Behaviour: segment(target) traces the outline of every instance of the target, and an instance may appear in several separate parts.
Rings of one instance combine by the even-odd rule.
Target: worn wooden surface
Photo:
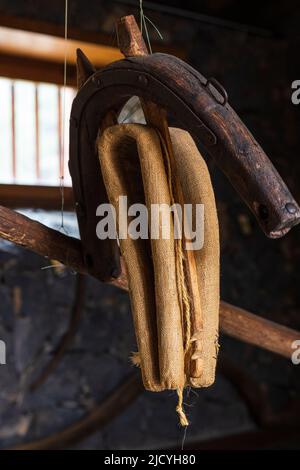
[[[19,246],[24,247],[44,257],[55,259],[75,270],[80,272],[84,265],[82,255],[80,241],[72,237],[68,237],[62,233],[47,227],[20,214],[4,207],[0,206],[0,237],[6,240],[14,243]]]
[[[116,29],[118,41],[118,45],[120,50],[125,57],[131,57],[146,56],[148,55],[148,51],[142,35],[133,15],[128,15],[119,19],[116,24]]]
[[[49,228],[22,215],[0,206],[0,237],[37,253],[42,256],[58,260],[73,270],[97,277],[97,273],[87,269],[82,256],[82,247],[80,241]],[[220,328],[225,334],[288,358],[290,358],[293,351],[291,347],[293,341],[300,338],[300,332],[277,324],[234,306],[221,301],[220,308]],[[124,266],[121,259],[122,275],[117,279],[110,280],[110,284],[127,291],[128,287]]]
[[[281,355],[290,359],[294,349],[292,349],[292,343],[297,340],[300,340],[300,332],[291,329],[268,320],[252,314],[243,309],[231,305],[225,302],[222,302],[220,311],[222,331],[229,335],[237,339],[241,339],[246,342],[268,350]]]

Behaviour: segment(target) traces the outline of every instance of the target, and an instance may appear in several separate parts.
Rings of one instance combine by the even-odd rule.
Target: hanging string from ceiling
[[[159,30],[153,22],[144,14],[143,5],[143,0],[139,0],[140,12],[140,28],[142,35],[144,30],[146,32],[145,33],[148,45],[149,53],[152,54],[152,48],[147,25],[147,21],[154,28],[161,40],[163,40],[163,37]]]
[[[65,150],[66,112],[66,97],[67,75],[67,59],[68,37],[68,0],[65,0],[64,26],[64,61],[63,84],[62,109],[62,125],[60,153],[60,184],[61,206],[61,225],[60,229],[67,232],[64,226],[64,211],[65,197],[64,193],[65,185],[64,179],[65,173]]]

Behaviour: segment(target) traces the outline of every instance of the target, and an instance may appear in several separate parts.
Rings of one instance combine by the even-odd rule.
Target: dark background
[[[0,442],[3,447],[18,442],[31,440],[57,432],[86,414],[132,370],[128,357],[136,347],[127,295],[112,287],[103,286],[94,280],[87,279],[84,311],[77,335],[58,368],[44,385],[32,394],[27,386],[47,361],[66,328],[75,285],[75,274],[66,272],[62,277],[52,270],[40,270],[49,263],[33,254],[2,243],[0,254],[0,338],[7,342],[8,364],[0,367]],[[162,33],[164,46],[183,49],[190,64],[205,76],[214,76],[228,91],[230,103],[260,143],[299,203],[300,151],[299,124],[300,108],[291,104],[291,82],[300,78],[299,40],[300,4],[297,0],[260,2],[257,6],[254,2],[231,0],[180,1],[145,2],[144,10]],[[279,323],[300,330],[299,257],[300,228],[296,227],[281,240],[269,240],[262,233],[251,214],[222,174],[209,162],[217,199],[221,240],[221,298]],[[175,393],[154,394],[145,392],[122,414],[105,427],[75,447],[87,449],[158,448],[180,447],[183,434],[177,423]],[[187,399],[191,425],[187,431],[186,444],[258,430],[257,415],[247,404],[247,400],[225,372],[219,372],[214,386],[190,395]],[[287,360],[222,336],[220,356],[267,390],[268,402],[276,414],[299,396],[300,390],[299,368]],[[70,0],[70,25],[88,31],[102,31],[110,34],[112,45],[115,41],[114,20],[125,14],[138,14],[137,2]],[[0,13],[45,21],[64,25],[64,1],[0,1]],[[268,439],[267,448],[300,447],[299,428],[288,434],[283,424],[280,437]],[[157,37],[149,25],[154,50]],[[240,446],[238,437],[232,444],[235,449]],[[70,226],[75,219],[69,216]]]

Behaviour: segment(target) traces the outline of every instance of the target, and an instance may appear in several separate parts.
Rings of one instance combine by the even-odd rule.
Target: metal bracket
[[[214,78],[209,78],[206,83],[205,85],[208,89],[212,95],[216,102],[224,106],[228,103],[228,95],[224,87]],[[218,96],[218,95],[221,95],[221,101]],[[216,90],[218,94],[215,93]],[[211,86],[212,84],[213,88]]]

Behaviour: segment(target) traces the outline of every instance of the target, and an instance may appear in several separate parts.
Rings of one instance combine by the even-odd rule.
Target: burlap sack
[[[169,239],[140,239],[134,240],[130,237],[120,240],[120,248],[127,267],[130,295],[141,368],[144,386],[147,390],[157,391],[168,389],[182,390],[184,386],[189,384],[198,387],[210,385],[214,380],[217,351],[219,300],[219,241],[217,217],[214,196],[207,167],[188,132],[177,129],[170,129],[176,165],[175,171],[182,187],[185,203],[204,203],[204,247],[195,253],[198,282],[201,300],[201,312],[203,327],[199,337],[202,368],[201,377],[194,378],[189,376],[189,369],[185,363],[184,338],[185,325],[182,316],[182,300],[179,295],[176,265],[176,244],[174,237],[173,217],[169,217],[171,231]],[[101,168],[108,196],[117,213],[117,223],[119,218],[119,196],[128,195],[128,206],[137,203],[144,203],[150,211],[151,204],[160,203],[171,204],[170,184],[165,158],[160,139],[155,130],[141,124],[121,124],[106,129],[100,138],[98,147]],[[133,219],[128,216],[128,224]]]

